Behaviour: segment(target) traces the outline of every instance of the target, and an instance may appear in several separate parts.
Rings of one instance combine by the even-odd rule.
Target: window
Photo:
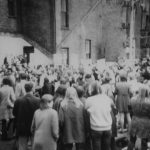
[[[91,40],[87,39],[85,41],[85,47],[86,55],[86,59],[90,59],[91,57]]]
[[[62,64],[64,65],[69,65],[69,48],[61,48]]]
[[[61,0],[61,24],[62,28],[68,28],[69,26],[69,17],[68,4],[68,0]]]
[[[16,0],[8,0],[8,13],[9,17],[16,17]]]

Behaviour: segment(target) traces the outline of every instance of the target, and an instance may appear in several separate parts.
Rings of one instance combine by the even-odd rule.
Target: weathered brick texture
[[[17,32],[18,30],[17,22],[17,18],[10,18],[8,14],[8,4],[7,2],[9,1],[5,0],[0,0],[0,31],[5,32]]]
[[[41,45],[42,47],[46,48],[49,52],[53,53],[55,49],[55,28],[54,26],[55,20],[53,11],[54,7],[54,0],[22,0],[22,30],[23,34],[24,34]]]

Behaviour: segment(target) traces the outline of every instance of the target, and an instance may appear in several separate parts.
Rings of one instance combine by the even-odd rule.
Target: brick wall
[[[8,14],[8,7],[7,0],[0,0],[0,33],[1,31],[4,32],[17,32],[18,30],[17,21],[16,19],[18,18],[10,18]]]
[[[54,26],[55,20],[53,12],[54,6],[54,0],[37,0],[22,0],[22,26],[23,24],[22,29],[23,34],[27,36],[38,43],[43,47],[47,49],[50,53],[53,53],[55,50],[55,28]]]

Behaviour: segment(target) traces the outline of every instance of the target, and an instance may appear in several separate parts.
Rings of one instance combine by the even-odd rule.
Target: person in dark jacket
[[[25,87],[26,95],[22,97],[21,97],[15,101],[13,112],[14,117],[15,115],[16,123],[15,121],[16,127],[16,133],[18,140],[18,142],[19,150],[26,150],[27,148],[27,144],[29,139],[31,135],[31,130],[30,132],[31,126],[31,125],[33,117],[35,110],[37,110],[39,108],[39,104],[40,100],[34,96],[33,95],[33,84],[31,83],[27,83],[26,85],[25,83]]]
[[[53,106],[53,110],[54,108],[58,113],[59,111],[60,105],[63,100],[64,99],[67,87],[64,85],[60,85],[56,91],[54,96],[55,98]]]
[[[50,83],[48,78],[45,78],[44,80],[44,84],[41,90],[41,96],[43,96],[45,94],[49,94],[54,95],[54,91],[55,91],[53,84]]]

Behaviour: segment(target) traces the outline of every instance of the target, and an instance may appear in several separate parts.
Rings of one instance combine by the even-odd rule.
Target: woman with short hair
[[[123,132],[127,130],[125,128],[124,130],[125,122],[124,123],[125,116],[126,116],[128,124],[128,130],[130,127],[131,119],[129,110],[130,102],[130,98],[131,94],[130,89],[130,85],[127,81],[127,77],[126,73],[123,72],[123,74],[120,74],[120,82],[116,83],[116,87],[115,91],[116,97],[116,106],[118,110],[120,119],[120,123],[121,127],[119,131],[120,133],[124,133]]]
[[[37,110],[34,115],[31,128],[32,133],[34,133],[34,136],[32,150],[55,150],[57,149],[56,144],[57,146],[58,132],[58,128],[59,130],[58,123],[58,116],[56,111],[52,109],[53,101],[53,96],[48,94],[45,94],[42,98],[40,102],[40,109]]]

